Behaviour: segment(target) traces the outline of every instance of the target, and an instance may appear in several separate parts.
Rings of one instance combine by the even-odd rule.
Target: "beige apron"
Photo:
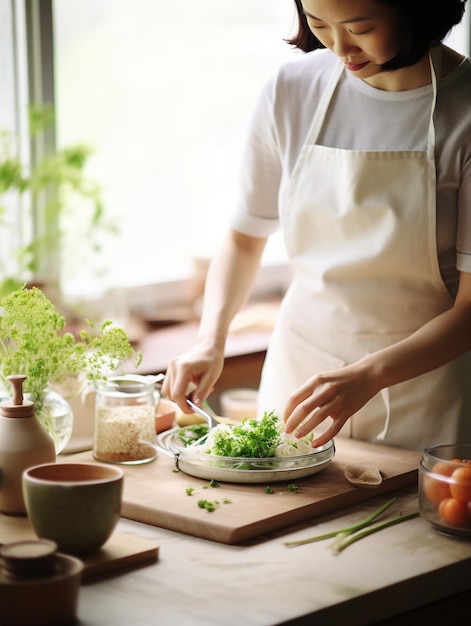
[[[403,339],[451,306],[452,300],[441,278],[437,257],[436,224],[435,134],[433,120],[437,89],[433,68],[433,93],[427,151],[366,152],[337,149],[315,145],[344,66],[339,62],[314,119],[305,144],[294,169],[282,220],[287,250],[294,269],[294,278],[283,302],[264,365],[259,395],[259,414],[274,408],[281,417],[289,395],[314,374],[335,369]],[[418,450],[436,443],[471,442],[471,362],[468,354],[427,374],[383,390],[373,398],[347,422],[340,435]]]

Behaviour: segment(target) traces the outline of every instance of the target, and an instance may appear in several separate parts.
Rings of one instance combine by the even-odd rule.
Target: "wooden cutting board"
[[[154,541],[126,533],[115,532],[100,550],[92,555],[81,557],[84,567],[82,578],[84,584],[125,572],[140,566],[156,562],[158,558],[159,545]],[[19,516],[11,516],[0,514],[0,544],[19,541],[36,540],[36,536],[27,517]]]
[[[267,495],[264,484],[219,483],[219,487],[213,488],[208,481],[192,477],[182,472],[175,472],[175,462],[161,453],[153,463],[133,466],[122,466],[125,472],[122,516],[140,522],[227,544],[236,544],[264,533],[338,509],[402,487],[417,484],[418,465],[421,457],[420,453],[346,439],[337,438],[336,443],[336,454],[334,460],[320,473],[296,481],[297,492],[288,491],[286,482],[270,485],[273,493]],[[375,464],[383,474],[382,486],[374,488],[361,488],[352,486],[344,477],[344,471],[347,465],[363,461]],[[198,507],[198,500],[219,501],[213,513]],[[68,456],[68,460],[94,462],[90,452]],[[190,496],[187,492],[189,488],[194,490]]]

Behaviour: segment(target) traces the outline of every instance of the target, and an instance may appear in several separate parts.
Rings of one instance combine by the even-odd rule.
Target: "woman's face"
[[[395,56],[398,50],[398,40],[397,13],[394,7],[384,5],[372,0],[301,0],[310,28],[318,40],[325,46],[331,50],[343,61],[350,72],[369,83],[382,82],[374,78],[382,74],[380,66]]]

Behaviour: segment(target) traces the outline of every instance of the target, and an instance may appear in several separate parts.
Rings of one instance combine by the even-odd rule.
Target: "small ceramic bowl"
[[[173,427],[176,418],[177,410],[177,405],[171,401],[164,399],[160,399],[156,407],[156,434],[167,430]]]
[[[109,538],[118,522],[120,515],[124,474],[122,470],[116,466],[86,463],[58,463],[34,466],[23,473],[23,493],[28,516],[37,537],[55,541],[60,552],[78,555],[88,554],[97,551]]]
[[[424,455],[419,466],[419,509],[422,516],[426,519],[439,531],[452,535],[471,538],[471,445],[443,445],[425,450]]]

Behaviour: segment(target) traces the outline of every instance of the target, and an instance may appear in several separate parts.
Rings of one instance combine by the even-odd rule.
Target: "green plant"
[[[122,365],[123,361],[135,357],[138,366],[142,356],[135,352],[129,342],[125,331],[108,321],[102,323],[97,333],[93,333],[93,325],[89,322],[90,330],[81,330],[78,337],[69,332],[65,332],[65,318],[57,312],[50,300],[38,288],[34,287],[30,289],[22,288],[0,299],[0,384],[9,391],[8,375],[24,374],[26,378],[24,391],[30,393],[38,414],[40,415],[48,385],[64,383],[70,377],[77,379],[82,378],[84,384],[104,379]],[[80,391],[80,385],[76,385],[75,392]]]
[[[44,261],[54,255],[54,266],[59,267],[64,258],[64,247],[68,254],[76,256],[80,242],[86,242],[87,254],[91,250],[96,252],[100,250],[99,237],[102,232],[116,233],[116,227],[106,222],[100,186],[85,175],[86,166],[94,149],[84,144],[69,146],[37,159],[30,170],[19,156],[16,147],[19,139],[12,133],[3,130],[0,134],[0,232],[3,241],[12,242],[12,250],[5,259],[5,247],[0,253],[0,266],[2,277],[0,284],[0,297],[17,289],[26,282],[41,282],[46,275],[49,281],[50,275]],[[54,111],[50,108],[37,108],[31,107],[29,111],[30,142],[37,140],[54,121]],[[63,224],[65,216],[73,211],[80,212],[80,234],[75,227],[73,237],[67,237],[67,229]]]

